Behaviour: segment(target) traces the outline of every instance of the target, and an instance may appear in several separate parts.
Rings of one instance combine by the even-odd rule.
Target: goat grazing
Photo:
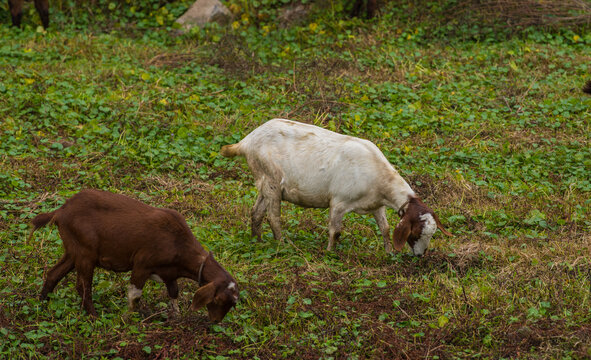
[[[395,250],[400,251],[407,242],[416,256],[423,254],[437,228],[447,235],[452,235],[444,229],[435,213],[422,202],[408,184],[397,172],[378,148],[370,141],[340,134],[311,125],[283,119],[273,119],[258,127],[236,144],[222,146],[221,153],[225,157],[244,156],[253,174],[259,194],[252,211],[252,236],[261,239],[261,224],[266,211],[275,240],[281,241],[280,212],[280,202],[284,200],[303,207],[330,208],[328,252],[332,249],[335,241],[340,237],[343,215],[352,211],[362,214],[373,213],[383,238],[385,250],[391,252],[389,226],[386,217],[386,206],[397,210],[401,220],[394,230],[393,238]]]
[[[23,6],[24,0],[8,0],[12,21],[13,26],[20,27],[21,22],[22,18]],[[49,25],[49,5],[48,0],[35,0],[34,2],[37,11],[41,19],[44,28],[47,29]]]
[[[94,267],[120,272],[132,271],[127,299],[131,311],[142,296],[142,288],[148,279],[165,282],[174,312],[178,312],[178,278],[183,277],[197,281],[199,287],[193,298],[192,309],[197,310],[207,305],[209,317],[212,321],[221,321],[238,300],[238,290],[235,279],[201,245],[196,239],[182,216],[174,210],[150,206],[123,195],[97,190],[83,190],[66,201],[64,205],[52,212],[38,215],[32,220],[33,227],[30,234],[49,223],[56,223],[66,252],[54,267],[48,271],[40,296],[43,301],[62,278],[75,268],[77,275],[76,289],[82,298],[82,305],[90,316],[97,316],[92,300],[92,282]]]

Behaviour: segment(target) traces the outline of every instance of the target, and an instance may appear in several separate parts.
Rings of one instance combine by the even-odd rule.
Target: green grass
[[[171,22],[191,1],[163,5],[145,0],[134,13],[124,4],[94,8],[95,23],[69,1],[53,7],[51,30],[36,33],[36,13],[25,13],[24,30],[9,29],[7,11],[0,10],[0,171],[0,357],[21,358],[321,358],[458,358],[581,359],[591,357],[591,196],[591,98],[579,91],[591,72],[591,34],[586,30],[529,29],[512,35],[474,30],[433,32],[429,22],[412,23],[405,9],[390,4],[380,19],[367,21],[346,18],[340,5],[283,29],[264,19],[279,10],[248,7],[241,1],[230,2],[241,17],[228,29],[213,26],[176,37]],[[406,253],[386,255],[373,218],[352,214],[345,217],[344,232],[334,252],[326,252],[328,211],[282,204],[285,244],[275,243],[266,224],[262,243],[250,239],[249,214],[257,193],[244,160],[223,158],[217,153],[222,145],[235,142],[272,117],[287,117],[374,141],[455,236],[449,239],[436,232],[426,257],[415,258]],[[181,281],[181,316],[169,320],[165,287],[151,282],[144,288],[142,313],[127,313],[126,290],[129,275],[96,270],[94,280],[94,302],[100,317],[92,322],[81,309],[73,274],[66,276],[46,302],[37,301],[45,273],[63,252],[56,228],[41,230],[28,242],[28,222],[35,214],[51,211],[82,188],[98,188],[132,196],[154,206],[174,208],[183,214],[197,237],[238,280],[242,300],[219,325],[209,324],[205,312],[190,312],[189,305],[197,284]],[[399,219],[394,211],[388,211],[392,227]]]

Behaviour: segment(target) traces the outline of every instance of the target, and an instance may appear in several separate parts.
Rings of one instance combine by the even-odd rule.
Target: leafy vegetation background
[[[59,1],[51,2],[51,28],[43,33],[32,4],[26,4],[23,29],[11,29],[5,3],[0,14],[0,358],[406,358],[450,359],[455,358],[591,358],[590,239],[591,178],[590,113],[591,98],[579,90],[591,76],[591,35],[586,27],[515,29],[493,19],[485,24],[444,16],[457,2],[386,1],[377,20],[348,18],[348,1],[299,2],[310,11],[303,19],[277,20],[290,0],[227,1],[236,18],[228,28],[212,25],[180,36],[172,22],[190,6],[191,1]],[[426,256],[417,259],[405,253],[385,255],[373,218],[351,214],[346,217],[344,233],[334,252],[327,253],[327,211],[283,205],[285,244],[275,243],[267,226],[263,243],[250,239],[249,212],[257,193],[245,161],[219,157],[220,146],[235,142],[264,121],[283,116],[374,141],[455,236],[447,239],[438,231]],[[188,310],[195,283],[182,281],[181,317],[169,319],[165,287],[151,282],[145,287],[141,313],[126,312],[126,287],[129,275],[96,270],[94,280],[94,301],[100,316],[92,322],[81,309],[73,272],[64,279],[47,302],[37,301],[45,272],[63,252],[56,228],[43,229],[27,241],[28,221],[37,213],[51,211],[82,188],[98,188],[128,195],[152,205],[177,209],[184,215],[197,237],[239,281],[242,299],[221,323],[212,326],[204,313]],[[393,210],[388,215],[393,226],[399,219]]]

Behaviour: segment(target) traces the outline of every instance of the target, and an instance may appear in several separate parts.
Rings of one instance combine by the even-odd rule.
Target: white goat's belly
[[[307,189],[301,190],[300,188],[292,186],[286,186],[283,181],[281,185],[282,193],[282,200],[284,200],[299,206],[305,207],[322,208],[329,208],[331,198],[328,191],[318,191],[318,189]]]

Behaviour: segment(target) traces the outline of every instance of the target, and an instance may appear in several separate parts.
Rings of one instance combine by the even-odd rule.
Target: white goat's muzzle
[[[413,254],[416,256],[422,256],[429,245],[431,239],[433,235],[437,229],[437,225],[435,220],[429,212],[424,214],[419,217],[423,222],[423,228],[420,236],[414,244],[412,248]]]

